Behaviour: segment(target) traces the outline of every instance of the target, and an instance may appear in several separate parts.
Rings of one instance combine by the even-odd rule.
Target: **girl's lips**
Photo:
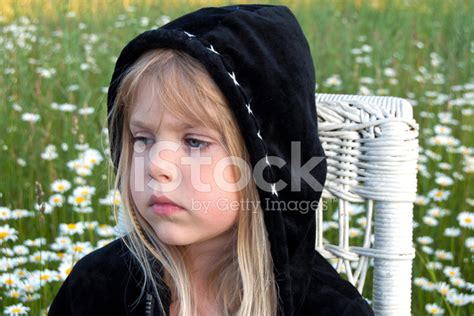
[[[167,216],[175,213],[180,211],[184,211],[184,209],[180,207],[173,204],[163,203],[156,203],[151,206],[154,213],[158,215],[165,216]]]

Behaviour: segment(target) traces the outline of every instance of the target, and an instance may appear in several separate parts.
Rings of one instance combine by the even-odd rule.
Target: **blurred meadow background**
[[[55,294],[77,260],[115,238],[112,204],[119,204],[119,195],[113,192],[106,124],[106,94],[116,59],[124,45],[139,33],[159,26],[178,16],[201,7],[252,2],[244,1],[86,1],[80,0],[46,1],[2,0],[0,4],[0,177],[0,313],[7,315],[44,315]],[[311,45],[316,71],[318,93],[331,93],[398,96],[409,100],[414,107],[415,117],[420,126],[420,156],[418,174],[418,196],[414,211],[414,244],[416,248],[413,271],[412,315],[473,315],[474,196],[474,1],[381,1],[315,1],[260,1],[260,3],[286,4],[296,14]],[[364,214],[355,205],[351,217],[351,239],[354,245],[361,244],[364,225]],[[325,219],[328,238],[336,238],[334,213],[328,212]],[[370,273],[363,292],[370,302],[372,287]]]

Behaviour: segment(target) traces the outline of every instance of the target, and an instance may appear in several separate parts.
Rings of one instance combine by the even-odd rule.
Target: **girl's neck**
[[[193,281],[199,284],[205,284],[209,281],[209,277],[215,268],[215,265],[219,258],[225,257],[227,251],[232,251],[232,246],[234,241],[234,232],[232,229],[210,240],[185,246],[183,253],[183,257],[188,271]]]

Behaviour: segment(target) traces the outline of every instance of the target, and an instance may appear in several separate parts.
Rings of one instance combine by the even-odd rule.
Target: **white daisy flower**
[[[51,185],[51,190],[55,192],[62,193],[63,193],[71,188],[71,183],[68,181],[64,179],[57,179],[59,180],[55,180]]]
[[[443,309],[439,306],[438,305],[433,303],[434,304],[426,304],[425,306],[425,310],[429,313],[427,314],[434,315],[443,315],[444,313],[444,309]]]
[[[79,208],[82,208],[90,205],[91,201],[90,200],[87,196],[78,195],[68,196],[68,203],[73,205]]]
[[[367,218],[365,217],[360,217],[356,219],[357,224],[359,224],[362,228],[366,228],[367,222]]]
[[[21,297],[20,300],[23,302],[30,302],[38,300],[41,297],[39,293],[27,293]]]
[[[99,199],[99,203],[105,205],[120,205],[121,201],[121,199],[120,192],[117,190],[110,189],[106,197],[102,199]]]
[[[13,247],[13,251],[14,251],[16,255],[28,255],[29,253],[29,248],[23,245],[16,245]]]
[[[108,239],[103,239],[98,241],[96,247],[96,248],[100,248],[106,245],[115,240],[115,238],[110,238]]]
[[[13,271],[19,278],[25,278],[29,276],[30,275],[29,271],[24,268],[18,268]]]
[[[447,298],[447,300],[452,304],[456,306],[463,306],[468,304],[472,302],[474,297],[471,295],[463,293],[458,293],[454,291],[448,293]]]
[[[93,249],[93,248],[90,242],[88,241],[84,242],[77,242],[73,244],[66,250],[68,252],[66,253],[74,254],[75,257],[82,257],[87,254],[91,252]]]
[[[95,230],[98,226],[99,225],[97,221],[90,221],[88,222],[83,222],[84,228],[87,229],[91,230]]]
[[[461,232],[462,231],[458,228],[454,227],[447,227],[444,232],[444,235],[448,237],[456,237],[460,236]]]
[[[77,176],[78,175],[82,177],[88,176],[92,174],[92,172],[91,167],[86,166],[82,166],[76,169]]]
[[[45,250],[41,250],[33,253],[29,256],[29,260],[31,263],[35,263],[44,264],[49,260],[51,256],[51,252]]]
[[[428,208],[427,214],[430,216],[438,218],[441,217],[445,216],[451,213],[450,212],[450,211],[446,209],[439,207],[436,206],[429,209]]]
[[[53,270],[48,269],[45,269],[41,270],[33,271],[31,278],[35,280],[39,283],[40,286],[44,286],[46,283],[50,283],[58,281],[60,281],[60,277],[58,272]]]
[[[96,227],[96,232],[99,236],[103,237],[107,237],[114,236],[115,233],[113,227],[109,225],[105,224],[101,224]]]
[[[84,228],[82,222],[77,222],[79,223],[71,223],[67,224],[63,223],[60,224],[60,231],[62,235],[66,235],[83,234],[84,230]]]
[[[432,282],[428,280],[423,284],[421,285],[422,289],[426,291],[429,291],[430,292],[435,290],[436,288],[436,287],[435,283]]]
[[[78,206],[73,206],[73,211],[79,213],[86,214],[93,213],[93,208],[89,206],[84,206],[76,207]]]
[[[0,207],[0,220],[7,220],[11,218],[11,210],[9,208],[5,207]]]
[[[352,238],[358,237],[363,235],[363,231],[361,229],[353,227],[352,226],[349,230],[349,237]]]
[[[161,26],[169,22],[170,22],[171,18],[169,16],[165,15],[161,15],[158,19],[156,19],[155,23],[159,26]]]
[[[53,206],[48,202],[44,202],[43,205],[44,212],[45,214],[49,214],[52,213],[53,209]],[[35,203],[34,207],[36,211],[39,211],[40,209],[40,205],[36,203]]]
[[[466,284],[465,280],[459,277],[452,277],[449,279],[451,284],[457,287],[462,288],[466,285]]]
[[[439,185],[443,186],[447,186],[452,185],[454,181],[453,180],[451,177],[443,175],[441,175],[436,177],[435,182]]]
[[[18,238],[17,234],[18,234],[17,230],[16,230],[8,225],[7,223],[6,225],[0,226],[0,245],[7,241],[7,240],[16,241]]]
[[[450,287],[446,282],[440,282],[436,283],[436,289],[441,295],[446,296],[451,288]]]
[[[452,129],[449,127],[445,125],[437,124],[436,126],[435,124],[434,130],[437,135],[451,135]]]
[[[53,206],[57,207],[61,207],[62,206],[64,202],[64,198],[63,195],[59,194],[55,194],[49,197],[49,203]]]
[[[420,287],[426,284],[427,282],[428,284],[428,280],[426,278],[422,277],[416,277],[413,279],[413,283],[417,286],[421,286]]]
[[[23,167],[26,166],[27,163],[26,162],[23,158],[18,158],[17,160],[17,164]]]
[[[75,18],[77,16],[76,12],[72,11],[68,11],[65,15],[66,17],[71,18]]]
[[[7,256],[12,257],[14,256],[14,252],[11,248],[3,247],[5,248],[0,248],[0,252],[6,255]]]
[[[24,292],[29,293],[33,293],[37,292],[40,288],[38,284],[40,283],[38,282],[34,282],[33,278],[33,274],[31,274],[28,278],[24,279],[21,280],[19,286],[18,284],[18,289]]]
[[[395,77],[397,74],[396,70],[392,68],[388,67],[386,68],[385,68],[383,73],[384,73],[385,76],[390,77]]]
[[[363,52],[368,53],[372,52],[372,47],[370,45],[364,44],[361,48]]]
[[[460,277],[460,269],[459,267],[447,266],[443,269],[443,273],[448,277]]]
[[[67,236],[59,236],[55,238],[55,240],[50,246],[51,249],[57,251],[65,249],[72,243],[71,238]]]
[[[452,260],[453,258],[453,256],[451,252],[440,249],[439,249],[435,251],[435,256],[440,260]]]
[[[432,237],[428,236],[420,236],[419,238],[418,236],[416,240],[421,244],[424,245],[428,245],[432,243],[433,241]]]
[[[450,194],[450,191],[446,191],[438,189],[432,189],[428,194],[428,196],[432,197],[434,201],[440,201],[447,200]]]
[[[443,265],[440,262],[436,261],[429,261],[431,262],[427,262],[426,267],[429,269],[434,270],[438,270],[442,269]]]
[[[67,87],[67,91],[73,92],[79,90],[79,85],[77,84],[72,84]]]
[[[14,219],[18,219],[26,217],[31,217],[35,215],[36,214],[31,211],[30,211],[23,209],[14,209],[16,210],[12,210],[11,214],[11,218]]]
[[[75,184],[80,185],[84,185],[88,182],[85,179],[79,176],[78,176],[73,179],[75,180],[73,180]]]
[[[68,103],[64,103],[59,105],[58,110],[62,111],[63,112],[72,112],[76,110],[77,106],[73,104]]]
[[[6,296],[9,297],[13,298],[18,299],[21,297],[22,293],[22,292],[16,289],[11,289],[6,292]]]
[[[99,164],[104,158],[103,157],[99,151],[95,149],[90,148],[86,150],[85,149],[83,159],[88,163],[95,165]]]
[[[43,67],[38,67],[36,70],[37,73],[42,77],[47,79],[52,77],[52,76],[56,74],[56,70],[53,68],[48,68],[50,69]]]
[[[0,275],[0,284],[4,287],[10,288],[13,287],[17,287],[17,286],[19,283],[20,279],[14,274],[10,273],[7,273]]]
[[[358,94],[363,95],[371,95],[373,94],[371,90],[367,87],[363,85],[362,85],[359,87]]]
[[[95,112],[94,108],[90,107],[85,107],[80,109],[79,108],[78,113],[81,115],[89,115]]]
[[[420,49],[422,49],[424,46],[424,44],[420,41],[415,41],[415,46]]]
[[[29,113],[23,113],[21,117],[22,120],[28,122],[36,122],[41,119],[39,114]]]
[[[457,218],[461,227],[469,228],[470,229],[474,229],[474,213],[464,211],[458,214]]]
[[[474,252],[474,237],[469,237],[467,238],[466,238],[465,242],[465,246],[472,252]]]
[[[27,315],[30,310],[30,308],[20,303],[19,304],[11,305],[6,307],[3,314],[11,316],[23,315]]]
[[[31,247],[41,247],[41,246],[46,244],[46,239],[43,237],[39,237],[41,238],[38,238],[30,240],[31,239],[25,240],[24,245]]]
[[[415,204],[423,206],[428,204],[430,200],[430,199],[424,196],[417,195],[415,200]]]
[[[424,216],[423,219],[423,221],[426,225],[431,226],[437,226],[439,222],[438,221],[436,218],[429,216]]]
[[[367,85],[373,84],[375,83],[375,79],[371,77],[361,77],[360,79],[360,83],[363,84],[369,84]]]
[[[41,158],[45,160],[53,160],[57,158],[58,156],[56,148],[57,147],[53,144],[48,144],[45,148],[43,152],[41,154]]]
[[[324,86],[329,87],[340,87],[342,84],[342,80],[340,79],[340,75],[336,74],[335,74],[325,80],[324,85]]]
[[[422,251],[428,254],[433,254],[433,252],[434,252],[432,248],[428,246],[422,246],[421,249],[422,247]]]
[[[74,265],[72,261],[68,259],[67,259],[63,261],[62,261],[59,266],[58,268],[58,272],[60,276],[62,281],[64,281],[70,273],[71,272]]]
[[[89,198],[94,194],[95,194],[96,188],[92,186],[88,186],[84,185],[86,186],[80,186],[75,188],[73,192],[73,195],[82,196]]]

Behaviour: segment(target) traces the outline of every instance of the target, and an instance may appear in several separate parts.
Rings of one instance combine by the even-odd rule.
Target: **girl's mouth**
[[[182,211],[184,211],[184,209],[176,205],[167,203],[156,203],[151,206],[154,213],[161,216],[166,216]]]

